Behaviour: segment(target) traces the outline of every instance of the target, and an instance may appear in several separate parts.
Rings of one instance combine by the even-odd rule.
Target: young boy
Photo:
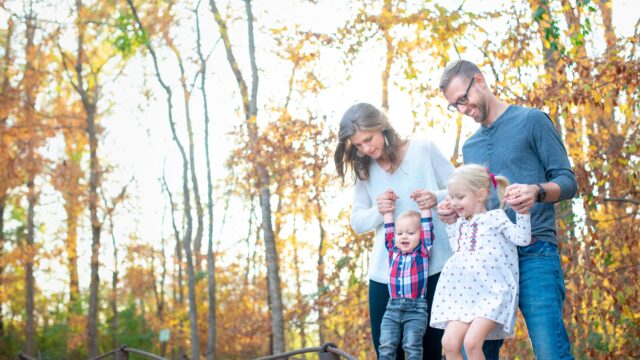
[[[402,345],[407,360],[422,359],[423,353],[422,345],[423,337],[427,327],[427,306],[426,297],[429,253],[433,240],[433,227],[431,209],[421,209],[420,213],[413,211],[408,211],[399,215],[394,225],[393,208],[383,214],[385,226],[385,241],[389,254],[389,282],[388,286],[390,297],[381,325],[380,348],[380,359],[395,359],[398,345],[402,335]],[[392,190],[387,190],[386,195],[388,199],[396,201],[398,197]]]

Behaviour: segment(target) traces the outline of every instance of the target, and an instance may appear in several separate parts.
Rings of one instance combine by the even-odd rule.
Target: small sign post
[[[170,338],[170,330],[168,329],[161,329],[159,333],[159,341],[162,342],[168,342]]]
[[[159,340],[161,344],[161,357],[165,357],[167,342],[169,341],[170,337],[170,329],[161,329],[159,333]]]

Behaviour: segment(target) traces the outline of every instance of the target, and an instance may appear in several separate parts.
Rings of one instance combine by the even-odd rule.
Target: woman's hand
[[[421,210],[430,209],[436,206],[437,200],[436,196],[434,193],[427,190],[420,189],[413,192],[410,196],[411,199],[413,199]]]
[[[392,189],[388,189],[387,191],[376,198],[377,207],[380,214],[384,215],[385,213],[389,213],[394,211],[395,207],[395,202],[398,198],[397,194],[394,193]]]
[[[439,203],[437,210],[438,216],[442,222],[448,224],[452,224],[456,222],[458,215],[452,206],[450,197],[448,195],[444,200]]]

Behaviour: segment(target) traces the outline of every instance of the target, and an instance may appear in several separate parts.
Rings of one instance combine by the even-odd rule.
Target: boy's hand
[[[386,190],[385,194],[387,197],[387,199],[392,200],[395,204],[395,201],[399,199],[399,196],[390,188]]]
[[[414,200],[417,204],[420,210],[432,209],[431,208],[435,207],[437,203],[437,199],[434,193],[424,189],[420,189],[413,192],[409,197]]]
[[[398,197],[390,188],[384,193],[378,196],[376,200],[379,213],[383,215],[387,213],[393,213],[395,207],[395,203]]]

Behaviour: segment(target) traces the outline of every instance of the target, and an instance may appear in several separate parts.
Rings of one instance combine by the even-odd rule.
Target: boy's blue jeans
[[[426,299],[398,298],[391,298],[388,303],[382,320],[381,329],[379,353],[379,359],[396,359],[396,349],[402,337],[402,346],[407,360],[422,360],[423,352],[422,344],[423,342],[423,336],[427,327],[427,304]]]
[[[544,241],[538,241],[526,247],[518,247],[520,277],[519,286],[519,307],[524,317],[535,355],[538,360],[557,359],[573,359],[570,349],[569,339],[563,322],[562,309],[565,293],[563,275],[557,245]],[[484,343],[483,349],[487,360],[497,360],[499,356],[499,350],[502,344],[502,340],[489,340]]]

